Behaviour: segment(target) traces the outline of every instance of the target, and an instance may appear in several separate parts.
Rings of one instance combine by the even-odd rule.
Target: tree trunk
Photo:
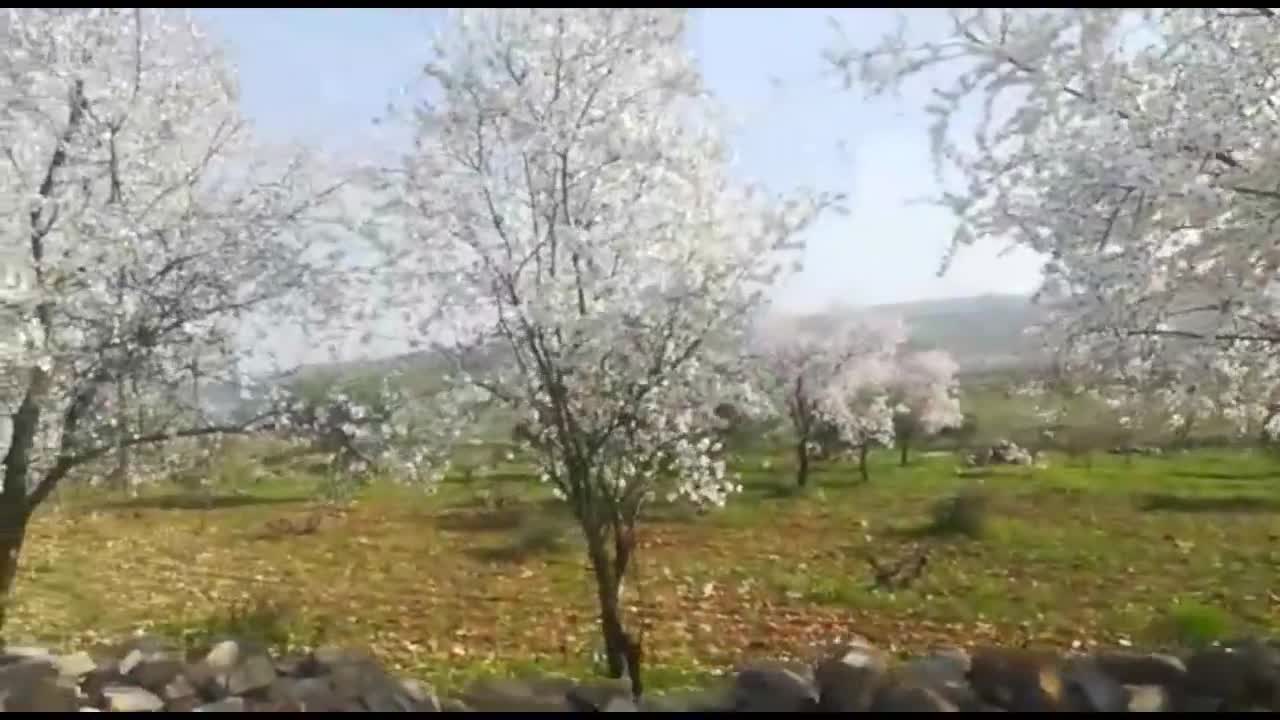
[[[131,494],[133,487],[131,480],[131,457],[130,448],[126,441],[126,428],[130,427],[129,416],[128,397],[125,387],[125,382],[124,378],[117,378],[115,390],[116,399],[117,445],[115,453],[116,463],[111,476],[110,484],[114,489],[123,494]]]
[[[802,436],[796,446],[797,468],[796,480],[799,487],[802,488],[806,487],[809,473],[809,445],[806,438]]]
[[[2,632],[6,621],[11,589],[16,578],[29,515],[23,507],[12,509],[6,506],[0,514],[0,632]]]
[[[868,452],[868,443],[864,443],[859,446],[859,470],[861,479],[863,483],[869,483],[869,472],[867,460]]]
[[[900,467],[907,467],[909,462],[909,439],[904,438],[899,442],[900,456]]]
[[[11,588],[16,577],[20,555],[31,510],[27,487],[30,470],[30,456],[39,426],[40,413],[39,404],[47,388],[48,377],[42,370],[33,369],[30,384],[16,413],[12,416],[11,435],[9,448],[3,460],[3,489],[0,493],[0,631],[4,627]]]
[[[633,695],[638,698],[642,692],[640,647],[624,629],[620,601],[620,588],[627,558],[625,548],[621,557],[610,558],[602,532],[588,530],[587,535],[589,555],[597,586],[601,625],[605,646],[608,675],[613,678],[629,677]]]

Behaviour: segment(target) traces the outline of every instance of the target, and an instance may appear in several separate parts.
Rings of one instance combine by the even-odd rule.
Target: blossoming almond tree
[[[957,372],[960,368],[948,352],[936,350],[905,353],[899,357],[895,365],[896,375],[892,383],[894,410],[894,440],[900,452],[900,465],[907,466],[911,443],[919,438],[933,435],[947,428],[959,427],[963,420],[958,392]]]
[[[1175,368],[1175,374],[1237,362],[1242,369],[1280,365],[1280,244],[1274,231],[1280,208],[1275,63],[1280,54],[1279,17],[1274,9],[1171,8],[1155,9],[1074,8],[1070,9],[951,9],[949,31],[918,43],[902,32],[871,48],[839,48],[828,54],[849,80],[875,95],[899,89],[927,73],[951,78],[934,87],[927,111],[935,118],[930,135],[944,185],[950,187],[939,200],[958,220],[952,252],[983,237],[1003,240],[1046,256],[1044,296],[1055,301],[1056,344],[1072,358],[1094,366],[1086,375],[1137,384]],[[1274,420],[1275,384],[1222,398],[1254,427]],[[977,119],[976,141],[967,124]]]
[[[884,440],[892,434],[892,413],[888,397],[894,358],[906,337],[903,324],[895,319],[860,315],[848,308],[834,307],[807,316],[776,311],[762,321],[752,342],[763,395],[772,401],[774,416],[787,418],[795,437],[797,485],[806,486],[820,427],[827,424],[846,443],[862,452],[865,477],[865,449],[871,443]]]
[[[739,336],[786,255],[797,249],[796,234],[827,204],[829,198],[805,195],[785,204],[731,180],[714,110],[684,45],[685,13],[673,10],[595,9],[460,10],[427,69],[434,98],[417,110],[417,146],[401,179],[407,232],[388,241],[408,304],[427,308],[451,338],[431,338],[458,366],[451,380],[458,388],[479,388],[524,424],[522,435],[546,482],[569,506],[584,535],[597,592],[609,671],[641,692],[639,641],[625,629],[620,591],[637,549],[636,530],[643,506],[657,498],[719,504],[734,487],[712,438],[718,405],[740,394]]]
[[[290,313],[304,300],[306,307],[336,310],[337,288],[317,264],[334,220],[327,207],[335,186],[317,184],[301,155],[271,165],[250,162],[248,136],[237,112],[235,87],[218,52],[181,13],[135,9],[11,9],[0,24],[0,254],[12,283],[5,289],[6,339],[21,333],[6,349],[2,370],[11,427],[3,458],[4,486],[0,496],[0,593],[9,594],[31,513],[72,472],[97,472],[100,459],[128,448],[246,429],[250,422],[216,422],[192,402],[192,386],[233,371],[241,318],[253,313]],[[127,386],[147,405],[143,420],[118,405]]]

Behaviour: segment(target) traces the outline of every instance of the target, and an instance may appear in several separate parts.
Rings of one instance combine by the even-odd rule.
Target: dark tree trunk
[[[10,594],[17,572],[31,508],[27,488],[30,469],[30,457],[39,425],[40,413],[39,404],[48,382],[48,377],[43,371],[36,369],[31,372],[31,382],[21,404],[12,418],[12,429],[9,448],[3,460],[4,487],[0,494],[0,631],[3,630]]]
[[[867,460],[868,452],[868,443],[864,443],[858,448],[859,456],[859,470],[861,479],[863,483],[869,483],[869,472]]]
[[[2,632],[6,621],[10,594],[18,571],[21,552],[24,543],[28,517],[25,507],[12,510],[6,506],[0,514],[0,632]]]
[[[904,438],[899,442],[900,456],[900,467],[907,467],[909,462],[909,448],[910,442],[908,438]]]
[[[806,438],[802,436],[797,443],[796,447],[797,469],[796,478],[798,486],[802,488],[806,487],[808,479],[810,462],[809,453],[809,444]]]
[[[624,543],[629,544],[630,540],[622,541],[620,533],[618,545],[624,553],[611,559],[608,555],[603,532],[588,532],[588,550],[596,582],[608,674],[612,678],[629,678],[633,695],[638,698],[643,690],[641,672],[641,658],[640,645],[625,631],[620,603],[620,589],[629,556],[630,547],[623,547]]]
[[[791,398],[789,411],[795,426],[797,437],[797,443],[795,448],[797,463],[796,478],[798,487],[802,488],[806,487],[808,480],[810,461],[808,440],[813,426],[813,419],[805,394],[803,377],[796,379]]]

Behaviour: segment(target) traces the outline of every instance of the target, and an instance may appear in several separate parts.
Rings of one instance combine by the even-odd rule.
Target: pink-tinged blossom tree
[[[893,414],[889,396],[892,387],[894,358],[906,337],[903,324],[895,319],[868,316],[837,306],[815,314],[804,315],[778,311],[766,317],[756,329],[751,347],[763,396],[770,399],[774,416],[786,419],[794,436],[797,485],[806,486],[813,456],[818,452],[823,427],[833,430],[839,442],[860,451],[864,478],[866,474],[865,458],[867,446],[893,437]]]
[[[959,427],[963,421],[959,397],[957,374],[959,366],[946,351],[931,350],[906,353],[899,357],[895,365],[896,373],[892,383],[894,439],[900,453],[900,464],[905,467],[908,463],[910,448],[913,442],[923,437],[931,436],[945,429]]]
[[[1280,55],[1280,17],[1274,9],[1171,8],[1155,9],[1076,8],[1072,9],[955,9],[943,34],[917,42],[904,31],[871,48],[836,47],[828,55],[849,81],[874,95],[897,91],[928,73],[939,79],[926,110],[934,119],[930,134],[944,192],[939,200],[958,219],[952,253],[980,239],[1002,240],[1045,256],[1043,296],[1054,303],[1053,342],[1088,377],[1132,387],[1172,374],[1188,388],[1204,385],[1191,375],[1202,369],[1220,377],[1258,376],[1244,392],[1217,393],[1212,401],[1253,429],[1274,422],[1280,345],[1280,246],[1275,229],[1280,212],[1276,170],[1280,153],[1275,65]]]
[[[726,147],[716,134],[716,110],[685,47],[685,13],[673,10],[595,9],[475,9],[456,12],[426,71],[431,93],[416,111],[417,139],[404,173],[392,175],[407,232],[386,238],[408,312],[432,316],[433,342],[457,363],[449,382],[458,389],[482,389],[486,398],[523,422],[520,435],[540,467],[541,479],[568,504],[584,536],[597,592],[609,672],[641,691],[640,642],[626,626],[620,590],[637,553],[636,527],[646,503],[679,498],[719,505],[735,487],[713,441],[717,406],[740,394],[740,335],[787,256],[798,248],[797,235],[827,204],[829,198],[805,194],[785,202],[731,180]]]
[[[341,294],[319,264],[335,221],[329,204],[337,185],[317,182],[304,156],[255,155],[237,110],[236,87],[218,51],[182,13],[136,9],[10,9],[0,23],[0,256],[4,263],[4,402],[11,421],[2,461],[4,486],[0,496],[0,595],[10,592],[31,514],[69,474],[100,471],[103,458],[139,447],[245,430],[253,421],[209,418],[195,399],[200,383],[228,379],[235,369],[242,319],[249,315],[280,317],[304,306],[320,313],[337,310]]]

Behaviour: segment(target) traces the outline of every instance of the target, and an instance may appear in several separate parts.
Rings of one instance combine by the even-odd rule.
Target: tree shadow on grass
[[[533,521],[519,528],[512,539],[508,542],[496,547],[470,547],[463,551],[482,562],[519,564],[538,556],[558,553],[567,547],[567,536],[570,529],[565,523],[545,520]]]
[[[221,509],[303,503],[311,498],[304,495],[277,497],[266,497],[240,494],[211,496],[198,494],[180,493],[115,500],[104,503],[101,507],[108,510],[140,510],[144,509],[167,510],[200,510]]]
[[[1274,471],[1246,471],[1242,472],[1177,470],[1169,473],[1170,476],[1182,478],[1233,481],[1280,481],[1280,472]]]
[[[1239,495],[1208,497],[1183,496],[1157,493],[1141,496],[1138,501],[1138,506],[1141,510],[1151,512],[1226,513],[1271,513],[1280,512],[1280,499],[1254,496]]]
[[[435,523],[441,530],[460,532],[490,532],[511,531],[521,526],[530,512],[526,508],[518,506],[508,508],[480,510],[453,511],[435,516]]]
[[[562,502],[552,498],[548,498],[535,501],[521,500],[508,500],[508,504],[501,507],[487,507],[478,502],[469,502],[455,506],[448,511],[434,515],[433,520],[437,527],[446,531],[467,532],[499,532],[515,530],[527,524],[533,518],[561,519],[567,516],[566,509]]]

